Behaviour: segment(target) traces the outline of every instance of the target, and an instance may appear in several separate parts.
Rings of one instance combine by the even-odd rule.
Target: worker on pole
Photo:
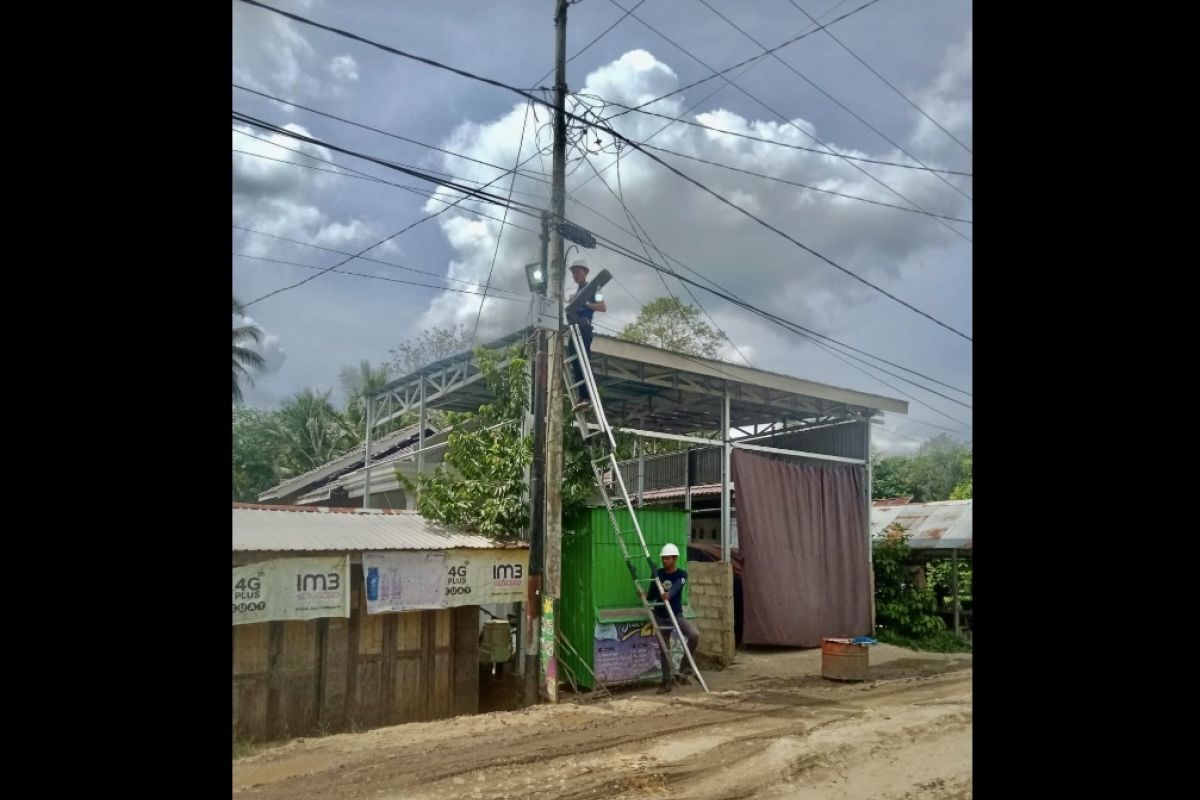
[[[592,320],[595,312],[607,312],[607,307],[602,295],[596,292],[593,302],[583,303],[575,315],[585,352],[590,363],[593,334]],[[589,269],[584,259],[576,259],[570,266],[571,276],[576,285],[574,292],[568,300],[569,304],[586,286]],[[586,384],[579,387],[580,400],[573,409],[574,413],[585,410],[590,406],[590,398]],[[574,382],[578,383],[584,379],[578,359],[572,363],[574,374]]]

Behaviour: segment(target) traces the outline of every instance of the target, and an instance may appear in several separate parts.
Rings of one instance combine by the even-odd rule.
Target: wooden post
[[[954,630],[957,635],[960,631],[960,611],[958,581],[958,569],[957,548],[952,551],[952,585]]]

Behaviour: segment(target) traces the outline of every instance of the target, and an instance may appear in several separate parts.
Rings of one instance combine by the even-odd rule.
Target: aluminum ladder
[[[598,393],[590,361],[586,356],[578,326],[574,324],[567,326],[571,347],[564,360],[563,374],[567,395],[573,409],[577,407],[581,398],[579,392],[580,387],[586,386],[591,407],[574,412],[575,422],[589,451],[589,461],[612,527],[641,604],[653,629],[662,653],[670,653],[663,631],[669,631],[677,635],[692,673],[706,693],[709,689],[694,660],[674,612],[669,602],[649,600],[646,593],[650,583],[656,584],[660,599],[667,596],[656,576],[656,570],[627,490],[616,459],[617,445]],[[633,524],[633,530],[621,530],[614,509],[616,505],[624,506]],[[634,560],[639,554],[649,566],[649,578],[639,578]],[[653,610],[657,606],[665,607],[670,621],[670,625],[661,625]],[[582,379],[575,380],[573,365],[578,362]],[[673,665],[668,655],[673,680],[675,676]],[[606,470],[612,479],[605,480]]]

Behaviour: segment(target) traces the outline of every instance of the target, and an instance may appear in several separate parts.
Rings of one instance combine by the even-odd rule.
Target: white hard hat
[[[663,546],[659,557],[665,557],[672,556],[679,557],[679,551],[676,545],[672,543],[668,543]]]
[[[590,270],[585,260],[581,258],[576,258],[569,268],[572,270],[578,268],[582,268],[585,272],[589,272]]]

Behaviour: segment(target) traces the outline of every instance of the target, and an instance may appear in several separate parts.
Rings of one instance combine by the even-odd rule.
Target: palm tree
[[[330,402],[331,391],[319,392],[306,388],[287,401],[276,414],[273,435],[282,449],[276,467],[282,476],[293,476],[315,468],[348,451],[354,444],[354,439],[349,430],[346,421]]]
[[[366,396],[376,394],[386,386],[391,376],[391,368],[386,364],[374,366],[367,360],[361,360],[357,366],[347,366],[342,368],[339,373],[339,380],[347,398],[348,405],[352,405]]]
[[[243,402],[243,394],[239,381],[243,380],[253,386],[250,370],[262,370],[265,366],[265,360],[261,354],[245,345],[252,343],[257,344],[261,341],[263,333],[261,328],[253,324],[234,326],[232,330],[232,396],[235,403]],[[242,310],[234,297],[232,304],[232,313],[239,316]]]
[[[365,398],[380,393],[391,378],[392,368],[386,364],[374,366],[367,360],[361,360],[358,365],[343,367],[339,374],[341,386],[347,398],[346,409],[344,416],[355,444],[361,443],[365,434]],[[374,431],[376,435],[381,435],[397,428],[402,420],[394,420],[382,429]]]

